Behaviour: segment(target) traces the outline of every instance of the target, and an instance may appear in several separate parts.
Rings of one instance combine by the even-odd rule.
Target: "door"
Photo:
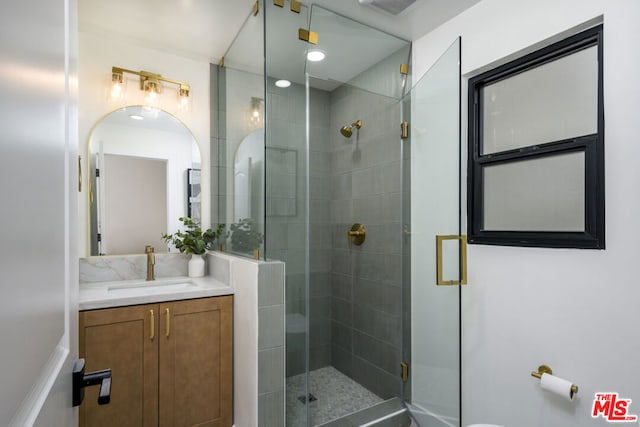
[[[19,426],[75,426],[77,413],[71,406],[71,366],[77,355],[77,292],[78,274],[76,222],[78,179],[76,100],[76,0],[28,0],[19,2],[3,2],[0,18],[0,152],[0,234],[0,262],[2,275],[0,293],[0,334],[3,346],[0,370],[0,425]]]
[[[458,426],[460,422],[460,331],[459,323],[460,279],[463,275],[464,247],[460,233],[460,40],[458,38],[419,81],[412,88],[409,99],[404,102],[405,113],[410,112],[410,138],[403,143],[404,155],[403,174],[405,205],[403,218],[405,231],[404,248],[404,359],[409,365],[409,377],[405,384],[404,394],[413,415],[422,426]]]

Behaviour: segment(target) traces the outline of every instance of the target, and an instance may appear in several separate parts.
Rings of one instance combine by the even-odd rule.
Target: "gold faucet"
[[[147,275],[146,279],[147,281],[151,281],[155,280],[154,265],[155,267],[155,258],[154,249],[152,246],[148,245],[145,248],[145,252],[147,255]]]

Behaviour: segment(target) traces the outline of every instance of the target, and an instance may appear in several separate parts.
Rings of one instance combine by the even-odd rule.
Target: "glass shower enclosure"
[[[212,218],[243,231],[241,240],[232,236],[225,242],[226,250],[240,255],[281,260],[286,263],[286,388],[284,396],[286,426],[375,425],[377,419],[408,426],[411,418],[420,425],[459,425],[459,282],[462,250],[460,228],[459,41],[414,85],[410,79],[411,43],[316,5],[301,5],[298,12],[290,2],[265,1],[252,12],[224,58],[224,67],[214,67],[216,108],[213,160],[217,203]],[[438,270],[442,280],[448,287],[435,284]],[[266,417],[260,425],[271,425]]]

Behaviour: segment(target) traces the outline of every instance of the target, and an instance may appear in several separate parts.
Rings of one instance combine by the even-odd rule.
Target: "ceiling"
[[[156,0],[79,0],[79,31],[116,35],[148,47],[194,59],[217,63],[230,46],[249,15],[255,0],[180,0],[160,2]],[[401,14],[394,16],[360,4],[357,0],[303,0],[303,4],[316,4],[407,40],[415,40],[481,0],[418,0]]]

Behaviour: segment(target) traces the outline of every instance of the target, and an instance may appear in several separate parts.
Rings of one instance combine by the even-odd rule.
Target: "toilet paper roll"
[[[569,401],[573,401],[574,394],[571,388],[573,384],[569,381],[555,376],[544,373],[541,378],[540,384],[542,388],[548,391],[558,395]]]

